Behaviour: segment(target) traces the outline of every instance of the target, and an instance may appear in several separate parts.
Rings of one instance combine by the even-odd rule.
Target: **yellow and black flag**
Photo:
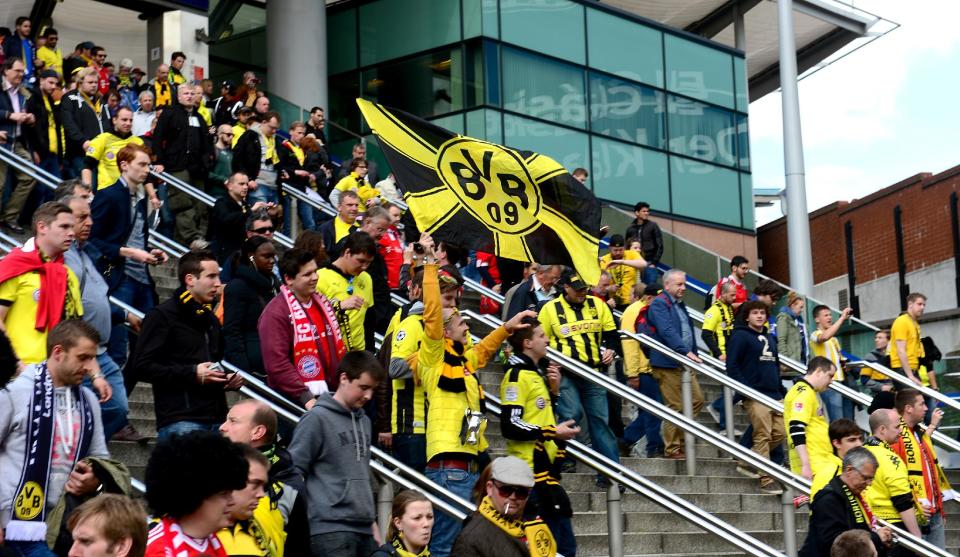
[[[601,208],[594,195],[552,158],[459,135],[404,112],[388,108],[357,98],[361,112],[376,136],[383,152],[405,194],[404,198],[420,230],[451,244],[520,261],[567,265],[575,268],[589,285],[599,281],[598,251]]]

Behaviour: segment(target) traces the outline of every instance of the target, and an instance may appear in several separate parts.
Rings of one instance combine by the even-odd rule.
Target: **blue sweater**
[[[769,333],[757,332],[745,324],[738,324],[726,345],[726,371],[730,377],[766,395],[778,400],[785,394],[780,375],[776,339]]]

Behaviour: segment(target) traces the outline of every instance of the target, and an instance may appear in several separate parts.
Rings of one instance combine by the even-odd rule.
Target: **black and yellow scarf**
[[[428,547],[424,547],[419,553],[414,553],[407,550],[404,545],[399,535],[394,537],[391,544],[397,555],[401,557],[430,557],[430,553]]]
[[[495,506],[489,496],[485,496],[478,508],[478,512],[484,517],[512,537],[520,540],[527,546],[530,557],[555,557],[557,553],[556,543],[547,525],[539,518],[529,521],[511,520],[503,516]]]
[[[842,480],[837,480],[840,486],[854,516],[854,520],[856,524],[864,524],[867,528],[872,530],[875,521],[874,516],[868,505],[861,496],[854,494]]]
[[[463,343],[446,338],[445,343],[444,364],[437,386],[444,391],[455,393],[463,393],[467,391],[466,384],[466,377],[476,373],[465,354],[465,347]],[[486,412],[485,394],[478,378],[477,383],[479,402],[479,411]]]

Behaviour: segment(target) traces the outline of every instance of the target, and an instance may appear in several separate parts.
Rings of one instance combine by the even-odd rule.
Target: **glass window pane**
[[[665,105],[664,94],[653,89],[599,74],[590,73],[590,84],[591,128],[593,132],[640,144],[664,149],[666,144],[665,133]]]
[[[465,133],[464,122],[464,118],[463,114],[457,114],[453,115],[443,116],[431,119],[430,120],[433,124],[446,129],[450,131],[461,135]]]
[[[736,134],[734,113],[684,98],[668,95],[669,138],[669,149],[673,152],[732,166],[736,166]]]
[[[532,151],[550,157],[571,171],[578,167],[588,167],[589,159],[587,134],[556,126],[511,115],[504,114],[504,133],[506,145],[515,149]]]
[[[667,82],[668,90],[731,108],[735,107],[732,60],[732,56],[727,53],[668,33],[665,37]]]
[[[629,20],[595,9],[587,9],[587,28],[590,66],[633,80],[663,87],[662,33],[657,30]]]
[[[329,74],[336,74],[357,68],[357,44],[356,9],[349,9],[328,15],[327,24],[328,70]]]
[[[590,169],[596,195],[602,199],[632,205],[641,199],[662,210],[668,208],[670,203],[667,154],[630,145],[616,141],[595,137],[592,141],[592,156]]]
[[[504,108],[555,122],[581,127],[586,127],[586,112],[584,90],[584,71],[574,66],[554,61],[526,52],[504,47],[502,55],[503,59],[503,76]]]
[[[500,7],[502,41],[507,42],[583,65],[586,61],[584,29],[584,6],[569,0],[500,0]]]
[[[501,113],[490,109],[479,109],[470,111],[465,114],[466,122],[466,130],[465,135],[470,137],[487,141],[498,144],[503,144],[503,140],[501,128]]]
[[[740,168],[744,170],[750,170],[749,142],[748,125],[748,120],[747,116],[737,114],[737,123],[738,151]]]
[[[499,38],[500,34],[499,25],[498,0],[482,0],[482,11],[483,27],[482,31],[484,35],[488,37]]]
[[[750,230],[755,230],[756,226],[754,212],[754,207],[752,185],[752,175],[745,173],[740,173],[741,204],[742,210],[742,228]]]
[[[355,71],[330,77],[328,82],[329,92],[329,106],[326,112],[326,116],[329,121],[359,134],[361,129],[359,108],[354,100],[360,96],[359,81],[359,75]],[[328,140],[332,143],[342,140],[349,140],[348,136],[332,125],[327,127]]]
[[[364,66],[460,41],[460,3],[447,0],[380,0],[360,6],[360,63]]]
[[[463,38],[466,39],[481,35],[482,31],[483,16],[482,11],[482,0],[462,0],[463,10]]]
[[[441,51],[364,71],[362,77],[364,98],[423,117],[427,117],[463,109],[462,72],[462,63],[461,48]]]
[[[747,72],[744,58],[733,56],[736,91],[736,109],[741,112],[747,113],[749,108],[749,90],[747,80]]]
[[[468,108],[485,104],[484,99],[486,75],[485,70],[485,50],[489,47],[486,41],[474,41],[465,45],[464,70],[464,90],[466,97],[465,103]]]
[[[741,196],[739,178],[736,171],[697,161],[670,156],[672,210],[674,214],[737,227],[741,227],[741,214],[740,210]]]

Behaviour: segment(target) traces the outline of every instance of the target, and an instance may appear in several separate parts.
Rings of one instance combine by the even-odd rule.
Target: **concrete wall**
[[[134,65],[146,69],[148,54],[146,37],[147,25],[145,21],[138,19],[138,12],[91,0],[69,0],[56,5],[52,16],[53,26],[59,33],[59,46],[65,57],[69,56],[76,44],[86,41],[91,41],[107,50],[108,60],[118,66],[121,59],[130,58]],[[107,33],[98,30],[110,29]]]

